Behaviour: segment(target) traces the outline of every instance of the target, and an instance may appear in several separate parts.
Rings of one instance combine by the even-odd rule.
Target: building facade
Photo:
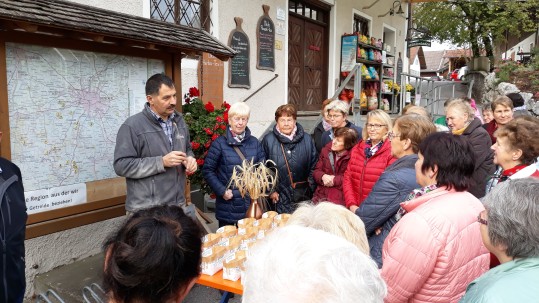
[[[133,0],[119,1],[97,0],[71,0],[77,3],[139,17],[158,19],[171,22],[176,18],[180,24],[202,27],[224,44],[230,45],[231,32],[239,26],[234,18],[242,18],[241,28],[249,40],[248,64],[250,80],[249,87],[233,87],[229,86],[232,70],[230,61],[221,63],[213,57],[204,62],[204,57],[187,52],[181,61],[181,78],[182,94],[186,93],[189,87],[198,86],[202,90],[204,100],[219,104],[225,101],[232,103],[245,101],[251,108],[250,127],[254,135],[260,137],[273,121],[275,109],[282,104],[295,103],[304,114],[317,114],[324,99],[331,97],[342,80],[341,69],[341,35],[358,32],[384,41],[384,49],[402,59],[403,72],[407,72],[408,62],[405,42],[408,7],[399,1],[385,0],[373,0],[368,3],[349,0],[328,0],[324,1],[308,0],[254,0],[246,1],[232,0],[168,1],[169,6],[162,0]],[[78,227],[33,238],[26,241],[26,253],[27,296],[34,295],[33,281],[35,276],[49,271],[59,266],[99,253],[105,237],[123,221],[125,217],[119,217],[88,224],[83,223]],[[265,13],[263,5],[267,6],[267,16],[273,21],[275,37],[272,48],[274,56],[274,69],[257,68],[259,22]],[[177,3],[190,4],[183,12],[172,5]],[[398,13],[402,6],[403,14]]]

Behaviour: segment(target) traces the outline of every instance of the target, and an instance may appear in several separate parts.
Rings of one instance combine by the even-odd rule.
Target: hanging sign
[[[257,55],[257,69],[275,71],[275,53],[274,49],[275,41],[275,27],[273,22],[269,16],[269,11],[270,7],[267,5],[262,5],[263,10],[264,14],[259,19],[257,25],[257,46],[258,50]]]
[[[229,79],[228,86],[234,88],[234,87],[241,88],[250,88],[250,44],[248,36],[246,35],[241,26],[243,19],[238,17],[235,17],[236,28],[230,33],[228,44],[237,54],[230,60],[229,67]]]
[[[417,38],[419,39],[411,39],[408,43],[408,48],[416,47],[419,46],[423,46],[430,47],[431,45],[431,41],[427,39]]]

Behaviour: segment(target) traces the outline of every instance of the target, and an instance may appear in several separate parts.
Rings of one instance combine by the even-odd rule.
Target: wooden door
[[[297,104],[299,111],[319,111],[322,102],[326,97],[327,73],[326,27],[306,19],[290,15],[289,18],[289,64],[288,80],[289,98],[288,103]]]

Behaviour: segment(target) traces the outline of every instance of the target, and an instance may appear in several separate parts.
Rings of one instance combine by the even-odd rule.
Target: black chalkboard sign
[[[262,5],[264,13],[259,19],[257,25],[257,45],[258,49],[257,56],[257,69],[275,71],[275,53],[274,49],[275,39],[275,27],[273,22],[269,16],[269,11],[270,7],[267,5]]]
[[[237,27],[230,33],[228,45],[235,51],[238,53],[230,60],[229,67],[229,80],[228,87],[250,88],[250,44],[249,39],[241,27],[243,20],[238,17],[234,18]]]

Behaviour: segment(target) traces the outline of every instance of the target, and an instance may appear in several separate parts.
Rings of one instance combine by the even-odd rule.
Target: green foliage
[[[497,78],[499,82],[510,82],[510,77],[512,73],[520,67],[520,66],[517,62],[509,60],[510,61],[505,61],[501,63],[498,70],[496,74],[496,78]]]
[[[504,41],[506,33],[513,35],[536,30],[537,18],[537,12],[539,8],[539,0],[515,1],[486,0],[482,1],[455,0],[450,2],[433,2],[419,3],[414,6],[413,20],[416,28],[421,26],[429,29],[432,36],[436,41],[452,43],[459,46],[472,48],[475,56],[479,56],[481,49],[492,49],[492,42]]]
[[[225,134],[227,126],[229,104],[224,102],[223,107],[219,109],[214,107],[211,102],[204,104],[199,97],[198,89],[192,87],[184,97],[185,103],[182,108],[185,121],[189,129],[191,143],[191,147],[197,160],[198,170],[193,174],[189,176],[191,183],[199,184],[203,193],[211,194],[212,192],[202,176],[201,170],[204,164],[204,159],[207,154],[211,144],[214,141],[220,136]]]

